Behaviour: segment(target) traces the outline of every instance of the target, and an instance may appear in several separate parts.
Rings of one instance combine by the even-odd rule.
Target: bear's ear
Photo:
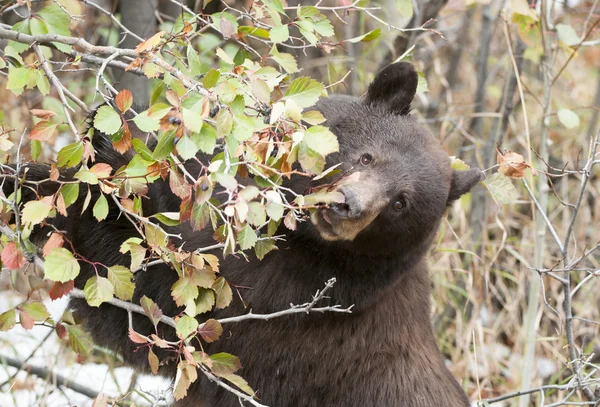
[[[462,171],[453,170],[450,190],[447,203],[449,205],[454,201],[461,197],[464,194],[470,191],[481,179],[483,174],[478,168],[473,168],[468,170]]]
[[[380,105],[388,108],[391,113],[402,115],[407,114],[410,109],[410,105],[416,93],[418,81],[418,76],[417,72],[412,64],[405,62],[399,62],[388,66],[378,73],[374,80],[369,86],[365,99],[365,103],[369,105]]]

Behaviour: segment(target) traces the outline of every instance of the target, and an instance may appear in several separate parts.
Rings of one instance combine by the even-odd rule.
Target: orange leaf
[[[125,71],[133,70],[138,69],[141,65],[143,61],[141,58],[135,58],[125,69]]]
[[[50,252],[57,248],[63,247],[64,241],[63,236],[58,233],[53,232],[48,240],[45,244],[42,250],[42,253],[45,258]]]
[[[14,242],[10,242],[5,246],[0,255],[3,264],[6,268],[14,270],[22,268],[25,264],[26,260],[21,250],[17,246]]]
[[[48,141],[53,135],[55,130],[58,125],[48,121],[41,121],[34,126],[30,134],[30,138],[34,140],[44,141]]]
[[[497,161],[500,167],[499,166],[498,172],[505,176],[516,178],[523,178],[525,175],[525,170],[532,167],[525,161],[523,156],[517,153],[510,151],[503,153],[498,149],[497,152]]]
[[[48,110],[38,109],[30,109],[30,113],[36,117],[41,118],[39,119],[47,120],[56,115],[56,113]]]
[[[135,51],[141,53],[151,51],[161,42],[162,38],[165,34],[165,32],[164,31],[160,31],[153,36],[146,40],[140,43],[135,49]]]
[[[122,154],[126,153],[132,145],[132,137],[131,132],[128,125],[125,120],[123,123],[123,134],[120,140],[113,142],[113,146],[115,150]]]
[[[141,344],[145,344],[148,343],[148,340],[144,337],[136,332],[131,328],[129,328],[129,338],[135,343]]]
[[[129,110],[129,109],[132,105],[133,101],[133,97],[131,92],[127,89],[123,89],[116,95],[115,100],[116,105],[122,113],[124,113]]]
[[[89,171],[93,173],[99,178],[105,178],[110,177],[112,171],[112,167],[108,164],[104,163],[98,163],[91,167]]]

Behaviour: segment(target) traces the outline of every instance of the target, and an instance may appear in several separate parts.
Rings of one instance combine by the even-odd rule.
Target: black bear
[[[332,304],[353,305],[352,314],[332,313],[286,316],[268,321],[250,320],[226,325],[222,340],[204,346],[206,353],[227,352],[239,356],[244,367],[240,373],[256,391],[260,404],[279,407],[469,407],[468,398],[446,367],[435,340],[430,322],[430,282],[426,256],[447,207],[479,182],[480,170],[453,171],[448,157],[436,140],[407,113],[417,88],[418,76],[412,64],[396,63],[379,72],[364,97],[335,96],[320,100],[315,107],[327,118],[326,124],[339,138],[339,152],[327,157],[327,165],[340,164],[346,176],[335,188],[345,196],[345,202],[316,210],[295,232],[286,232],[286,241],[260,261],[251,254],[248,259],[231,256],[221,260],[221,272],[233,285],[253,288],[244,292],[244,299],[253,313],[272,313],[306,301],[332,276],[338,280],[326,299]],[[77,221],[57,216],[56,225],[66,232],[81,256],[108,264],[128,264],[129,257],[118,252],[122,241],[138,235],[132,224],[122,217],[117,207],[111,207],[108,218],[99,224],[88,209]],[[128,339],[128,314],[122,309],[106,304],[92,308],[83,299],[72,299],[70,304],[99,345],[117,351],[129,365],[148,371],[147,350]],[[153,266],[135,275],[134,303],[145,295],[156,302],[166,316],[180,313],[169,292],[179,276],[165,264]],[[174,404],[179,407],[239,407],[238,397],[212,383],[201,372],[185,398]],[[151,185],[148,195],[152,213],[179,210],[179,202],[172,198],[168,183],[159,180]],[[177,228],[187,248],[209,246],[213,240],[212,230],[194,232],[185,223]],[[97,159],[114,164],[127,158],[115,152],[106,138],[94,136]],[[215,319],[243,314],[246,310],[240,300],[209,315]],[[148,336],[155,331],[148,317],[133,314],[133,329]],[[91,265],[83,263],[75,285],[81,288],[95,272]],[[301,194],[306,187],[306,180],[292,178],[287,186]],[[28,178],[47,177],[47,168],[31,166]],[[161,368],[161,374],[174,375],[176,361]],[[173,336],[172,329],[159,323],[161,333]]]

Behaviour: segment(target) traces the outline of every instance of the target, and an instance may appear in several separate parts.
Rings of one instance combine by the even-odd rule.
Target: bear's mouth
[[[318,231],[322,237],[326,240],[339,240],[338,236],[334,229],[334,227],[338,220],[329,208],[318,208],[311,216],[311,221]]]

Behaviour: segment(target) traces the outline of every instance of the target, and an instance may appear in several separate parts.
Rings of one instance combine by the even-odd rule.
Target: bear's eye
[[[368,166],[373,161],[373,157],[370,154],[366,153],[368,154],[363,154],[360,158],[360,163],[365,166]]]
[[[406,202],[404,197],[400,197],[393,203],[393,207],[396,211],[400,211],[403,210],[406,206]]]

